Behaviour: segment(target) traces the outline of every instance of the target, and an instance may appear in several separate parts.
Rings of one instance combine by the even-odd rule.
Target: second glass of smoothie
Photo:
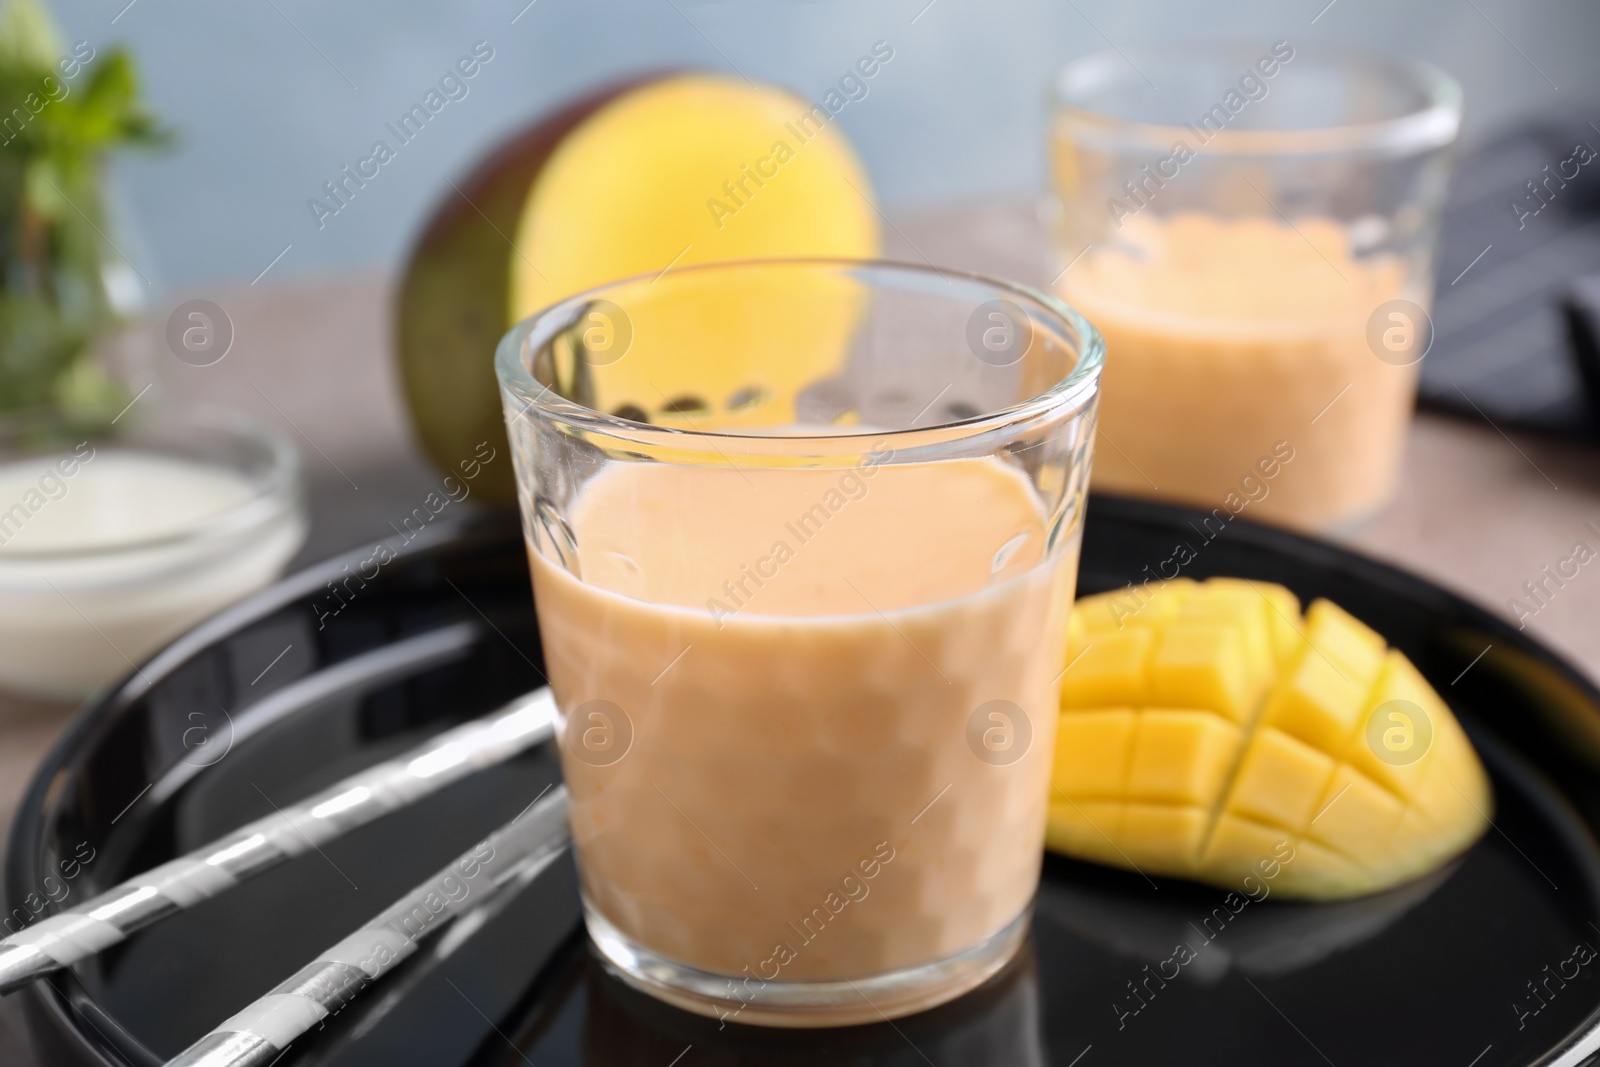
[[[888,264],[806,261],[710,265],[624,282],[568,300],[517,326],[498,353],[547,670],[564,718],[561,742],[589,932],[600,955],[625,980],[678,1006],[736,1022],[789,1026],[848,1025],[919,1011],[965,993],[1004,965],[1022,941],[1039,874],[1053,737],[1087,483],[1102,350],[1085,320],[1051,297],[975,276]]]
[[[1058,80],[1050,149],[1060,211],[1058,291],[1103,331],[1108,348],[1095,487],[1120,493],[1177,500],[1213,512],[1200,536],[1209,539],[1237,514],[1313,531],[1346,529],[1380,510],[1395,490],[1421,360],[1429,347],[1433,256],[1453,141],[1460,123],[1460,90],[1452,79],[1426,64],[1263,39],[1252,43],[1168,44],[1091,56],[1067,66]]]

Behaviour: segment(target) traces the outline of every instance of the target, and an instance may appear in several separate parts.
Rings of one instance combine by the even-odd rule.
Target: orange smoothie
[[[577,575],[540,550],[530,552],[548,675],[564,714],[563,757],[584,891],[590,908],[625,938],[669,960],[730,978],[729,989],[758,1001],[763,984],[869,978],[947,959],[1004,932],[1022,917],[1036,888],[1077,541],[1046,549],[1050,518],[1022,472],[996,459],[838,469],[742,469],[620,462],[590,480],[569,511]]]
[[[1163,220],[1144,214],[1125,219],[1114,243],[1094,248],[1061,280],[1061,294],[1100,329],[1108,346],[1099,415],[1104,444],[1095,451],[1094,487],[1130,495],[1157,496],[1236,513],[1248,497],[1251,517],[1308,529],[1321,529],[1367,516],[1393,493],[1415,391],[1417,368],[1378,358],[1369,341],[1369,321],[1385,302],[1406,296],[1425,307],[1426,296],[1406,292],[1404,265],[1394,256],[1359,257],[1352,252],[1345,227],[1329,219],[1223,219],[1184,212]],[[1263,491],[1263,460],[1293,456]]]

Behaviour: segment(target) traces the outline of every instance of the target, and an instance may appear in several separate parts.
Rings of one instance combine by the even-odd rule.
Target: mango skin
[[[510,304],[512,265],[518,256],[509,243],[524,211],[530,187],[557,147],[591,116],[614,99],[660,77],[655,75],[616,84],[574,101],[511,136],[444,191],[407,258],[394,303],[394,334],[399,378],[419,443],[438,468],[455,475],[459,464],[475,455],[479,442],[489,442],[501,460],[485,464],[473,490],[492,503],[506,504],[515,500],[515,487],[499,388],[493,366],[494,351],[513,320]]]
[[[1419,877],[1464,851],[1488,827],[1493,801],[1485,770],[1454,715],[1401,652],[1389,649],[1381,637],[1326,599],[1314,602],[1302,618],[1296,598],[1281,586],[1233,579],[1178,580],[1131,594],[1125,591],[1081,599],[1072,617],[1047,831],[1047,847],[1077,858],[1237,889],[1245,877],[1276,867],[1274,891],[1296,899],[1339,899],[1372,893]]]

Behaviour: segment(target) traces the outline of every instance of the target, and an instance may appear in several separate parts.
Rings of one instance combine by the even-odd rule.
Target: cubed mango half
[[[1493,800],[1487,775],[1458,720],[1412,664],[1368,627],[1329,601],[1319,599],[1302,615],[1298,600],[1282,586],[1236,579],[1179,580],[1081,599],[1073,614],[1051,790],[1047,843],[1055,851],[1098,862],[1238,889],[1246,877],[1272,877],[1274,890],[1292,898],[1331,899],[1364,895],[1419,877],[1464,851],[1487,828]]]

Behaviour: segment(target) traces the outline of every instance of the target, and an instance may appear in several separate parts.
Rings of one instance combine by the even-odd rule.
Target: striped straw
[[[361,771],[298,804],[275,812],[191,853],[132,878],[84,903],[35,923],[0,941],[0,994],[8,993],[39,977],[75,963],[125,939],[131,933],[225,891],[244,880],[430,794],[474,772],[499,763],[552,736],[558,713],[548,687],[518,698],[495,712],[442,733],[404,755]]]
[[[167,1067],[264,1067],[279,1057],[294,1040],[351,1002],[359,993],[417,950],[420,940],[442,929],[450,919],[496,902],[525,884],[564,852],[570,841],[567,819],[568,798],[565,786],[557,786],[545,797],[341,941],[168,1062]]]

